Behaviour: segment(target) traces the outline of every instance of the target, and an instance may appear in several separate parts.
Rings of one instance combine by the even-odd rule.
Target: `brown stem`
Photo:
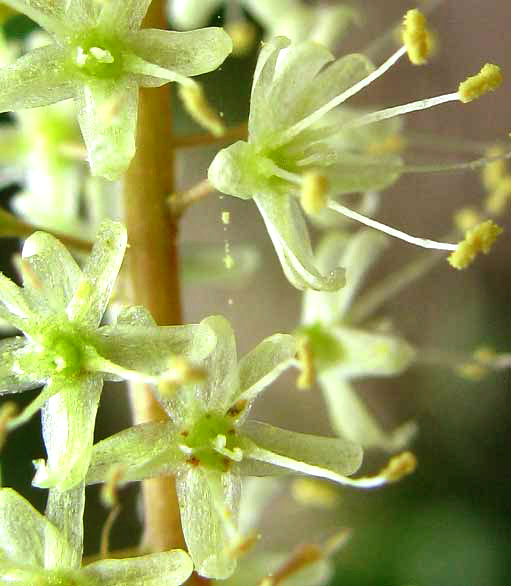
[[[174,146],[172,142],[172,121],[168,86],[155,89],[141,89],[137,130],[137,153],[125,176],[123,194],[124,220],[127,226],[129,243],[128,266],[131,281],[132,301],[145,306],[160,325],[175,325],[181,323],[181,313],[177,243],[178,221],[173,217],[167,204],[167,196],[174,191]],[[143,542],[145,547],[153,551],[160,551],[184,546],[174,479],[170,477],[161,477],[143,481],[144,520],[145,528]],[[148,385],[133,385],[131,394],[134,423],[165,419],[166,415],[154,397],[152,390]],[[145,27],[166,29],[164,0],[153,0],[144,23]]]

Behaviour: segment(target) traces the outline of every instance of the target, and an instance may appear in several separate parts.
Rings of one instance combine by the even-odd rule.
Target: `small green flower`
[[[217,345],[205,362],[208,377],[206,383],[184,387],[176,394],[159,398],[170,416],[170,421],[144,424],[129,428],[101,442],[94,447],[93,458],[87,479],[89,483],[105,481],[113,465],[122,465],[126,481],[140,480],[161,474],[175,474],[184,536],[197,571],[203,576],[220,579],[231,576],[236,566],[236,549],[240,540],[238,518],[242,477],[271,475],[293,471],[327,478],[340,483],[352,483],[345,475],[355,473],[361,462],[362,455],[360,447],[344,439],[321,437],[292,432],[255,421],[247,421],[247,415],[254,400],[281,372],[294,362],[296,344],[293,336],[277,334],[266,339],[237,363],[234,333],[224,317],[209,317],[203,322],[216,333]]]
[[[50,491],[48,513],[53,522],[39,513],[21,496],[12,489],[4,488],[0,490],[0,583],[24,586],[137,586],[178,586],[186,581],[192,572],[193,565],[189,556],[182,549],[125,559],[105,559],[81,567],[83,498],[75,492],[83,492],[83,488],[56,496]],[[75,534],[69,541],[66,529],[70,528],[72,520]],[[69,513],[73,508],[73,504],[79,515]]]
[[[343,5],[327,6],[311,6],[305,4],[300,0],[234,0],[254,17],[266,30],[267,38],[283,35],[297,42],[308,40],[313,40],[332,48],[340,39],[351,24],[358,21],[360,17],[358,11],[351,7]],[[230,4],[233,0],[169,0],[168,6],[170,23],[177,28],[187,30],[205,26],[222,4]]]
[[[346,268],[347,285],[341,290],[333,293],[309,291],[305,292],[303,300],[302,325],[296,333],[307,341],[312,356],[314,369],[328,407],[328,411],[333,429],[340,435],[367,447],[378,447],[391,451],[399,450],[406,444],[414,430],[413,424],[408,423],[391,433],[386,433],[360,400],[351,384],[352,379],[380,376],[395,376],[404,371],[414,360],[415,351],[407,342],[393,333],[380,332],[353,320],[350,312],[354,299],[362,284],[366,273],[380,255],[388,243],[388,239],[378,232],[363,230],[351,237],[345,234],[333,233],[323,239],[317,251],[318,266],[324,270],[330,267],[341,265]]]
[[[188,77],[212,71],[220,65],[231,51],[231,40],[220,27],[182,33],[153,29],[139,29],[151,0],[113,0],[106,2],[87,0],[54,1],[50,0],[6,0],[6,4],[27,15],[49,32],[54,38],[54,43],[29,52],[14,63],[0,70],[0,112],[46,105],[74,97],[78,106],[78,119],[86,145],[93,174],[115,179],[125,171],[134,155],[139,86],[156,87],[172,81],[187,85],[194,84]]]
[[[82,272],[63,244],[48,234],[39,231],[27,239],[23,248],[21,266],[25,288],[20,288],[4,276],[0,274],[0,317],[26,334],[0,342],[0,393],[15,393],[43,385],[44,389],[12,423],[20,425],[42,407],[43,433],[49,457],[47,465],[40,464],[34,483],[42,487],[57,486],[63,489],[76,485],[86,474],[92,448],[95,417],[104,380],[143,380],[154,383],[170,368],[169,359],[176,353],[200,359],[207,350],[209,330],[198,326],[158,327],[143,308],[129,308],[120,313],[116,325],[99,327],[122,261],[126,245],[126,231],[121,224],[105,221],[101,226],[92,252]]]

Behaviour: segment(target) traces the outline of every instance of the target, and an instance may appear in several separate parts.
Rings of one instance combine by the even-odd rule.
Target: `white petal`
[[[16,393],[31,389],[41,385],[43,381],[38,379],[34,374],[21,371],[19,361],[22,356],[32,351],[31,347],[27,344],[27,340],[23,337],[15,337],[0,341],[0,395],[6,393]]]
[[[96,328],[99,324],[105,311],[124,256],[127,242],[126,230],[122,224],[106,220],[100,226],[93,249],[85,265],[79,285],[67,309],[68,318],[90,328]]]
[[[111,27],[114,22],[118,31],[133,31],[139,28],[152,0],[110,0],[107,2],[103,3],[101,12],[98,21],[99,26]]]

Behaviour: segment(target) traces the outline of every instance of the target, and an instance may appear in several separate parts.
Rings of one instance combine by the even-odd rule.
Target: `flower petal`
[[[169,16],[169,20],[173,27],[183,30],[190,30],[203,27],[211,18],[213,14],[222,3],[223,0],[169,0],[168,4]]]
[[[399,374],[405,370],[415,358],[415,350],[404,340],[395,335],[375,333],[359,329],[344,327],[333,327],[330,331],[339,344],[342,357],[332,369],[338,376],[346,379],[366,376],[393,376]]]
[[[59,21],[65,16],[70,4],[70,0],[4,0],[2,4],[6,4],[15,10],[27,16],[49,32],[57,33],[62,31],[64,27]]]
[[[344,285],[344,271],[339,268],[325,275],[321,274],[317,268],[311,247],[308,231],[302,214],[295,199],[291,196],[269,193],[255,195],[254,199],[262,215],[286,276],[293,286],[299,289],[325,290],[330,291],[337,290]]]
[[[137,584],[145,586],[178,586],[184,583],[193,572],[193,564],[189,555],[181,550],[174,550],[126,559],[107,559],[92,563],[82,569],[81,574],[88,577],[92,584],[101,584],[101,586],[133,586]]]
[[[42,488],[55,487],[63,491],[73,488],[84,479],[89,466],[92,450],[96,413],[98,408],[103,382],[101,377],[97,375],[85,375],[78,379],[61,386],[60,392],[51,397],[42,410],[42,424],[44,441],[48,457],[46,464],[40,462],[32,484]]]
[[[65,65],[67,54],[64,49],[53,44],[31,51],[18,59],[11,65],[6,66],[0,69],[0,112],[3,112],[46,105],[73,97],[75,92],[75,84]]]
[[[364,404],[352,387],[350,383],[340,378],[334,373],[330,371],[326,371],[319,376],[319,381],[328,409],[329,418],[333,429],[338,436],[344,437],[361,445],[365,448],[380,448],[390,452],[399,451],[407,445],[415,431],[415,425],[407,423],[391,432],[386,432]]]
[[[0,341],[0,395],[7,393],[16,393],[31,389],[41,385],[44,381],[37,378],[37,375],[22,370],[19,365],[20,358],[33,351],[25,338],[19,336]]]
[[[116,179],[126,170],[136,151],[135,139],[138,109],[138,85],[134,79],[128,77],[117,80],[90,78],[77,89],[78,120],[87,149],[92,174],[112,180]]]
[[[222,28],[212,27],[198,30],[186,32],[166,31],[158,29],[144,29],[129,36],[127,40],[127,44],[132,52],[146,61],[157,65],[163,68],[187,77],[199,75],[215,70],[221,65],[232,50],[232,42],[229,36]]]
[[[48,313],[63,312],[71,300],[80,280],[81,272],[76,262],[63,244],[53,236],[44,232],[35,232],[25,242],[22,253],[22,261],[21,265],[25,291],[34,291],[34,296],[43,297]]]
[[[29,502],[11,488],[1,488],[0,493],[0,553],[11,561],[23,565],[27,565],[44,568],[45,564],[45,540],[50,538],[53,543],[58,545],[62,552],[66,550],[67,545],[57,530],[46,518],[33,508]]]
[[[27,301],[26,297],[22,289],[6,276],[0,273],[0,317],[21,330],[27,320],[25,318],[30,318],[34,310]]]
[[[196,570],[200,575],[208,578],[225,579],[233,573],[236,566],[236,559],[229,550],[237,541],[237,523],[241,483],[239,476],[230,472],[222,474],[199,467],[189,467],[178,474],[176,481],[184,536]]]
[[[294,471],[329,479],[342,483],[346,475],[353,474],[360,466],[362,459],[362,450],[359,445],[343,439],[317,436],[293,432],[255,421],[249,421],[242,427],[242,434],[250,440],[243,448],[244,455],[249,458],[257,460]]]
[[[98,19],[98,25],[101,27],[114,27],[118,32],[131,31],[139,29],[150,4],[152,0],[110,0],[102,5],[101,12]]]
[[[235,402],[239,400],[253,401],[261,391],[272,383],[284,370],[288,368],[296,354],[297,350],[296,340],[292,335],[276,334],[263,341],[241,359],[238,366],[240,386],[238,391],[231,402]]]
[[[67,314],[70,320],[76,321],[85,327],[96,328],[99,324],[105,311],[124,256],[127,243],[127,235],[126,230],[122,224],[105,219],[100,226],[93,249],[85,265],[80,282],[67,309]]]
[[[184,457],[178,446],[180,435],[171,420],[161,422],[140,424],[126,429],[98,443],[93,447],[91,463],[87,476],[87,483],[92,484],[106,481],[113,467],[120,465],[123,471],[122,477],[123,481],[135,481],[164,474],[174,473]]]

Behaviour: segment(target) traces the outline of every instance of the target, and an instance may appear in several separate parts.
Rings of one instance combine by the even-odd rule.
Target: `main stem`
[[[128,263],[133,303],[145,306],[159,325],[176,325],[181,323],[181,312],[177,242],[178,224],[166,203],[169,194],[174,192],[174,147],[172,143],[172,120],[168,86],[154,89],[140,89],[140,95],[137,130],[137,152],[125,176],[123,191],[124,220],[127,227],[129,244]],[[160,477],[144,481],[142,485],[144,508],[144,547],[153,551],[161,551],[184,546],[174,479],[170,477]],[[131,400],[134,423],[166,419],[166,414],[156,400],[150,386],[135,384],[131,388]],[[152,28],[167,29],[163,0],[153,0],[145,19],[144,26]]]

